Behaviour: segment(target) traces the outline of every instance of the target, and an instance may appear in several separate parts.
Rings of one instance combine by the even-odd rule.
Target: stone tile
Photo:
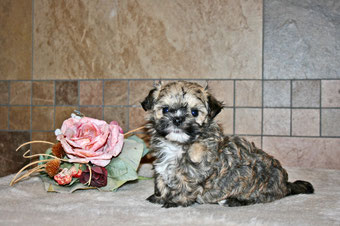
[[[322,127],[321,132],[322,136],[336,136],[340,137],[340,109],[322,109],[321,116],[322,123],[321,125]]]
[[[56,81],[56,105],[77,105],[78,103],[78,82],[76,81]]]
[[[0,104],[8,104],[9,102],[9,82],[5,81],[0,81]]]
[[[56,137],[53,130],[53,132],[32,132],[32,140],[36,140],[47,141],[54,143],[57,143]],[[31,145],[31,153],[34,154],[38,154],[45,153],[48,148],[52,147],[52,145],[48,144],[38,143],[36,143]]]
[[[34,79],[54,79],[57,74],[59,79],[108,78],[174,78],[261,78],[262,72],[262,1],[235,1],[203,2],[174,0],[160,2],[156,0],[135,2],[119,0],[114,2],[108,0],[96,2],[88,0],[79,1],[35,1],[34,30]]]
[[[320,81],[318,80],[304,80],[300,81],[293,81],[292,84],[292,106],[295,107],[320,107]]]
[[[55,129],[60,128],[61,128],[63,121],[71,117],[71,114],[74,113],[74,110],[78,110],[78,107],[76,106],[56,106],[55,109]]]
[[[32,104],[35,105],[54,105],[54,101],[55,97],[54,93],[55,91],[54,82],[52,81],[34,81],[32,84]]]
[[[86,116],[89,117],[98,119],[103,120],[103,108],[101,107],[81,107],[80,106],[79,111],[82,113]]]
[[[290,87],[290,81],[264,81],[264,107],[290,107],[290,98],[291,100],[290,92],[291,94]]]
[[[103,82],[101,81],[80,81],[79,84],[79,91],[80,105],[102,105],[103,103]]]
[[[262,81],[236,81],[236,88],[235,104],[236,106],[257,107],[261,107],[262,105]]]
[[[146,118],[145,120],[146,114],[142,107],[138,108],[129,108],[129,131],[132,130],[136,129],[143,126],[147,123]]]
[[[14,173],[18,172],[23,166],[29,163],[29,159],[22,158],[23,153],[28,150],[29,146],[25,146],[18,151],[15,151],[18,146],[23,143],[30,141],[30,134],[28,131],[22,132],[4,132],[0,131],[0,157],[1,155],[0,162],[0,177],[8,175]]]
[[[198,79],[175,79],[177,80],[171,79],[172,80],[167,79],[155,80],[155,84],[159,83],[159,81],[161,82],[163,86],[169,83],[180,81],[186,81],[194,83],[196,83],[204,88],[206,88],[208,85],[208,80],[204,80],[200,79],[196,78]]]
[[[236,134],[249,135],[260,135],[261,133],[261,118],[262,114],[261,113],[262,109],[252,108],[236,108],[235,117],[235,132]]]
[[[206,88],[208,85],[208,80],[203,80],[198,77],[194,79],[179,79],[181,80],[185,80],[191,82],[196,83],[203,87],[204,88]]]
[[[290,135],[290,109],[278,109],[274,108],[276,109],[263,109],[263,134],[266,135]]]
[[[216,117],[214,120],[222,127],[224,134],[228,134],[229,135],[233,134],[233,109],[231,108],[224,108]]]
[[[16,81],[10,83],[10,104],[13,105],[30,105],[31,101],[31,82],[27,81]]]
[[[105,81],[104,86],[104,104],[107,105],[127,105],[128,103],[128,82],[126,81]]]
[[[30,130],[30,115],[31,117],[30,107],[26,106],[14,106],[10,107],[10,117],[9,126],[10,130]]]
[[[129,105],[136,105],[140,106],[140,104],[148,94],[151,89],[153,89],[153,87],[154,81],[141,81],[137,80],[135,81],[130,81],[129,84]]]
[[[268,154],[272,155],[280,161],[284,167],[296,167],[317,168],[321,168],[340,169],[340,139],[326,138],[307,138],[285,137],[263,137],[263,148]]]
[[[126,107],[105,107],[104,110],[104,120],[109,123],[112,121],[117,121],[121,127],[123,129],[124,133],[128,131],[128,108]]]
[[[322,107],[340,107],[340,80],[323,80],[322,83]]]
[[[41,107],[37,107],[33,106],[32,109],[32,130],[54,130],[54,107],[45,106]]]
[[[234,104],[234,82],[229,80],[209,80],[208,82],[209,92],[218,100],[223,102],[224,106],[229,107],[233,106]]]
[[[0,130],[8,130],[8,107],[2,106],[0,106]]]
[[[27,80],[31,79],[32,61],[32,1],[22,0],[2,0],[0,3],[0,28],[1,26],[0,35],[0,69],[0,80]]]
[[[264,5],[264,78],[269,79],[300,79],[339,78],[340,70],[340,50],[339,34],[340,24],[338,23],[340,14],[338,0],[321,1],[315,0],[290,1],[284,0],[278,0],[274,1],[266,1]]]
[[[295,136],[319,136],[320,134],[320,110],[318,109],[293,109],[292,112],[292,135]]]

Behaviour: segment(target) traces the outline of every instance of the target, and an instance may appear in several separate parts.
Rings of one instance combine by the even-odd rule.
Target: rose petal
[[[91,163],[93,163],[95,165],[99,166],[104,167],[108,165],[110,163],[111,159],[107,160],[93,160],[92,158]]]

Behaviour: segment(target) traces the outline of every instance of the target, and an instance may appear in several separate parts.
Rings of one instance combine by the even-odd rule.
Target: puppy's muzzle
[[[173,119],[173,123],[175,126],[179,126],[185,121],[185,117],[174,117]]]

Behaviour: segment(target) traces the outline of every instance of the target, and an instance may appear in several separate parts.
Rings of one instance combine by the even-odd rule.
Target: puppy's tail
[[[302,194],[310,194],[314,193],[314,189],[311,183],[310,183],[306,181],[298,180],[292,183],[290,182],[287,182],[287,186],[288,186],[290,192],[287,195],[287,196],[291,195]]]

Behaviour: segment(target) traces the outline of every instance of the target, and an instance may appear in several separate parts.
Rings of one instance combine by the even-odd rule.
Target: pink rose
[[[92,164],[104,167],[110,163],[111,158],[116,156],[121,152],[123,144],[124,138],[123,132],[118,123],[114,121],[108,124],[104,121],[86,117],[81,118],[72,114],[72,117],[64,121],[60,130],[58,129],[55,131],[57,138],[61,143],[70,161],[70,162],[85,163],[91,162]]]

